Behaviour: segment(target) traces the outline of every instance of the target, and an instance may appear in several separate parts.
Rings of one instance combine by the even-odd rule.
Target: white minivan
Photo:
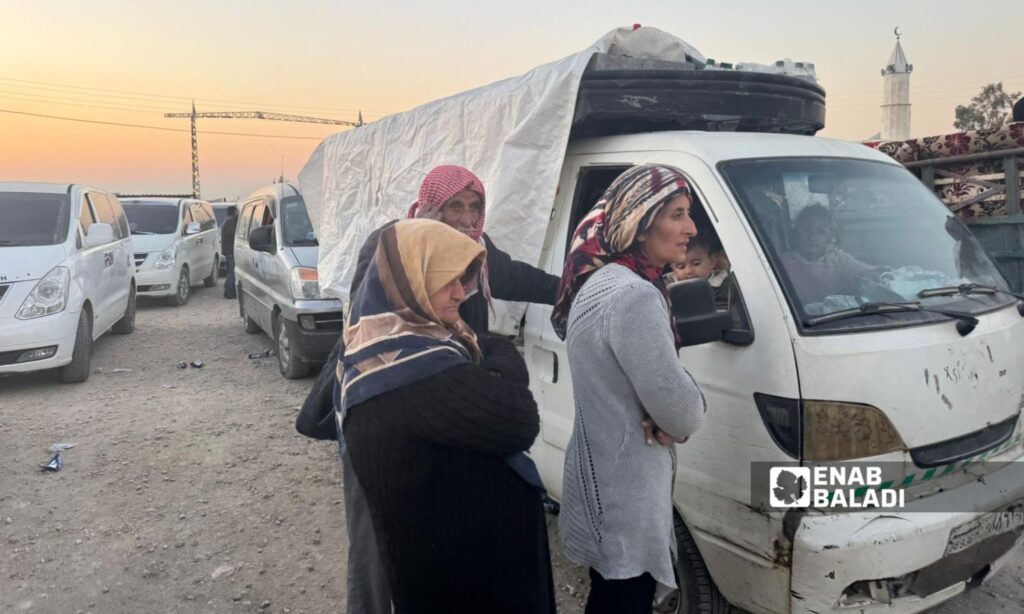
[[[1024,465],[1021,416],[1024,399],[1024,306],[963,224],[909,172],[889,158],[860,144],[816,137],[744,133],[660,132],[581,140],[569,143],[539,266],[560,275],[573,229],[616,176],[634,164],[653,163],[672,166],[687,176],[697,197],[698,230],[720,240],[731,264],[734,291],[728,318],[673,300],[674,310],[700,324],[679,324],[686,345],[678,358],[700,383],[708,405],[705,427],[675,450],[678,459],[674,491],[681,591],[665,611],[726,612],[727,602],[753,613],[920,612],[988,579],[1019,543],[1024,519]],[[575,408],[565,344],[553,334],[550,307],[530,304],[525,317],[525,353],[542,419],[541,433],[531,451],[552,497],[562,497],[564,454],[573,428]],[[809,507],[778,509],[759,501],[763,466],[835,467],[851,461],[873,464],[885,471],[883,487],[902,489],[907,505],[901,509],[839,511]],[[854,259],[871,270],[863,276],[821,274],[800,257],[801,242],[818,232],[836,259],[832,272]],[[811,217],[828,223],[809,225]]]
[[[109,330],[122,334],[134,331],[136,291],[128,225],[120,201],[112,194],[79,185],[44,183],[0,183],[0,375],[58,368],[63,382],[84,382],[89,376],[93,341]]]
[[[220,239],[215,216],[210,204],[204,201],[182,198],[127,198],[122,201],[130,228],[139,294],[143,296],[166,297],[171,304],[179,306],[186,304],[190,296],[192,286],[201,283],[206,287],[215,287],[220,255]]]

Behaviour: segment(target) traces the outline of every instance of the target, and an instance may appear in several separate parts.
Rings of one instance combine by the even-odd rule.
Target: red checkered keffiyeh
[[[482,242],[486,208],[484,187],[479,178],[466,168],[458,166],[445,165],[436,167],[429,172],[422,182],[417,199],[408,211],[407,218],[441,219],[441,210],[444,204],[461,191],[470,190],[479,195],[483,206],[480,217],[476,225],[465,233],[473,240]]]
[[[470,190],[478,194],[481,200],[481,213],[479,219],[473,228],[463,232],[486,249],[486,244],[483,239],[483,230],[486,214],[486,200],[484,187],[480,179],[473,173],[464,167],[451,165],[441,165],[431,170],[424,179],[420,187],[417,201],[412,204],[407,213],[407,219],[419,218],[441,221],[441,208],[459,192]],[[493,308],[489,282],[489,270],[486,261],[479,277],[480,288],[484,293],[489,306]],[[471,287],[469,291],[470,296],[476,289]]]

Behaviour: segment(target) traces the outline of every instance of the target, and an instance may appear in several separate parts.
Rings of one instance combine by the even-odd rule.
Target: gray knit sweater
[[[558,525],[565,555],[575,563],[594,568],[606,579],[627,579],[649,572],[658,583],[674,588],[673,560],[675,551],[672,499],[674,456],[672,448],[646,444],[641,422],[648,414],[661,429],[678,437],[688,437],[701,427],[707,409],[697,384],[679,362],[669,324],[668,307],[659,289],[623,266],[612,264],[599,269],[583,284],[570,309],[566,338],[575,400],[575,421],[565,460],[563,501]]]

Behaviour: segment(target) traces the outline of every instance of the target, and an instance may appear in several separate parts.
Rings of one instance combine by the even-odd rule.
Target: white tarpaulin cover
[[[486,231],[496,245],[516,259],[535,265],[539,260],[571,126],[580,79],[594,52],[682,62],[689,56],[703,63],[705,58],[689,44],[656,28],[615,29],[585,50],[515,77],[457,94],[324,139],[299,174],[301,190],[319,238],[319,279],[322,293],[347,300],[358,251],[367,235],[389,220],[403,217],[417,196],[419,184],[430,169],[441,164],[463,165],[481,178],[486,190]],[[513,332],[526,306],[495,302],[497,331]]]

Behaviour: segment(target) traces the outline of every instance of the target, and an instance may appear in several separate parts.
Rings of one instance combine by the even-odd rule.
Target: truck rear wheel
[[[90,374],[90,370],[92,347],[92,316],[87,306],[82,307],[76,331],[75,343],[71,362],[60,370],[60,380],[64,383],[78,383],[86,381]]]

